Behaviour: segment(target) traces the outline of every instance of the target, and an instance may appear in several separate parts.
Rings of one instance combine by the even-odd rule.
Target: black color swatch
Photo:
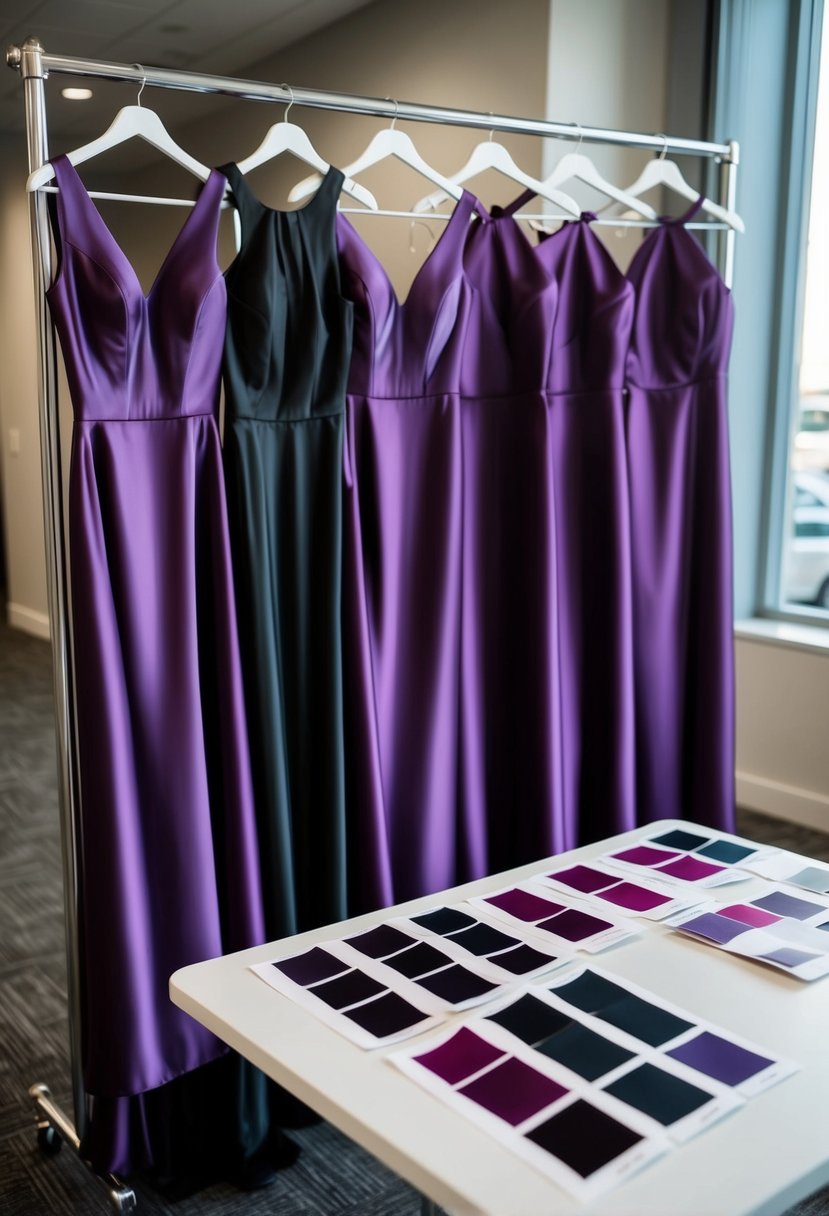
[[[584,1101],[578,1100],[527,1133],[527,1138],[546,1150],[585,1179],[643,1139],[638,1133]]]
[[[379,994],[386,990],[384,986],[369,976],[355,969],[345,975],[323,983],[310,990],[313,994],[336,1010]]]
[[[657,837],[650,838],[649,843],[662,845],[667,848],[673,848],[683,850],[693,850],[710,842],[711,837],[698,835],[683,830],[675,829]]]
[[[628,994],[619,1001],[599,1011],[596,1016],[652,1046],[660,1046],[691,1028],[695,1024],[638,997]]]
[[[378,1038],[393,1034],[424,1020],[427,1016],[396,993],[388,992],[383,996],[346,1012],[342,1015],[347,1017]]]
[[[525,944],[521,944],[515,948],[498,955],[492,961],[514,975],[523,975],[545,965],[551,966],[556,960],[553,956],[540,952]]]
[[[475,918],[451,908],[441,908],[428,913],[410,918],[414,922],[435,933],[442,935],[451,933],[462,928],[476,924]]]
[[[554,990],[558,996],[585,1012],[594,1013],[625,997],[627,993],[624,988],[590,971],[584,973],[565,985],[557,986]]]
[[[572,1024],[572,1020],[567,1015],[532,996],[525,995],[502,1010],[491,1015],[490,1020],[502,1026],[524,1042],[530,1045],[534,1045]]]
[[[305,986],[341,973],[348,969],[348,965],[321,948],[315,947],[303,954],[273,963],[274,967],[285,974],[296,983]]]
[[[664,1126],[669,1126],[709,1102],[712,1097],[710,1093],[651,1064],[646,1063],[606,1087],[609,1093],[653,1118]]]
[[[389,925],[381,925],[376,928],[350,938],[345,939],[349,945],[371,958],[381,958],[412,944],[414,938]]]
[[[477,956],[489,955],[497,951],[503,950],[520,944],[519,940],[501,932],[493,927],[483,923],[479,923],[473,926],[453,935],[452,939],[471,953]]]
[[[537,1044],[536,1050],[564,1065],[586,1080],[593,1081],[634,1057],[633,1053],[577,1022]]]
[[[416,945],[391,958],[385,959],[385,964],[406,977],[413,978],[423,975],[438,968],[448,966],[452,961],[447,955],[425,942],[421,942]]]
[[[418,984],[439,997],[453,1004],[457,1004],[494,990],[499,986],[479,976],[460,965],[456,965],[417,980]]]

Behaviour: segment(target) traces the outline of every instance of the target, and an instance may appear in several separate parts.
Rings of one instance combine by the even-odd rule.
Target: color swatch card
[[[463,1024],[389,1056],[389,1060],[426,1089],[505,1144],[575,1196],[585,1199],[622,1181],[666,1151],[700,1133],[762,1091],[792,1075],[797,1066],[667,1002],[648,991],[593,967],[571,970],[556,979],[525,986],[464,1020]]]
[[[363,970],[350,966],[329,949],[317,946],[291,956],[252,966],[251,970],[272,987],[360,1046],[370,1048],[396,1042],[438,1025],[443,1013],[443,1006],[424,989],[415,1002]]]
[[[642,840],[636,844],[602,856],[598,861],[631,872],[649,872],[659,880],[694,884],[701,887],[710,887],[747,880],[750,876],[745,867],[752,858],[767,857],[771,851],[747,841],[730,839],[721,834],[703,833],[696,829],[673,829]]]
[[[543,882],[568,893],[582,896],[598,902],[607,909],[611,907],[646,919],[659,920],[701,903],[701,896],[665,882],[660,884],[648,874],[634,882],[620,877],[619,871],[592,861],[588,864],[578,864],[547,872],[541,877]]]
[[[462,905],[450,906],[436,906],[413,918],[400,918],[387,926],[399,932],[417,936],[448,952],[459,964],[475,960],[488,966],[489,970],[502,983],[533,977],[570,963],[573,956],[568,952],[562,952],[548,941],[529,941],[527,932],[510,934],[464,910]],[[358,939],[350,938],[350,943],[355,946]]]
[[[684,913],[668,921],[670,927],[724,950],[776,967],[802,980],[815,980],[829,973],[829,908],[772,888],[765,894],[747,902],[724,905],[712,902],[695,909],[690,916]]]
[[[416,1046],[386,1058],[426,1090],[486,1132],[577,1198],[586,1199],[621,1182],[670,1149],[668,1139],[654,1122],[607,1093],[597,1090],[491,1020],[477,1018]]]
[[[774,881],[786,883],[802,890],[821,895],[829,895],[829,865],[818,861],[814,861],[802,855],[782,850],[775,850],[771,856],[764,856],[747,864],[753,873]]]
[[[594,953],[621,944],[640,933],[632,923],[590,914],[559,899],[553,899],[548,888],[542,884],[526,882],[504,888],[470,900],[470,906],[481,909],[512,927],[515,932],[536,933],[539,939],[560,943],[567,948]]]

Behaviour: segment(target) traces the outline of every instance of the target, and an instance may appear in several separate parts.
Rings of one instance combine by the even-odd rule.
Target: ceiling
[[[0,0],[0,45],[4,48],[34,34],[51,53],[223,74],[245,75],[244,69],[369,2],[365,0]],[[112,111],[134,100],[132,85],[56,77],[46,83],[50,134],[62,138],[100,133],[110,109],[63,99],[59,89],[68,84],[87,84],[95,90],[97,103],[112,98]],[[0,65],[0,133],[21,133],[24,129],[23,92],[18,74]],[[164,91],[164,121],[185,122],[204,113],[205,99],[199,95]],[[162,93],[154,92],[154,107]]]

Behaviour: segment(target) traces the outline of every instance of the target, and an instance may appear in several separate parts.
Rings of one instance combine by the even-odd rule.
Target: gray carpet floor
[[[47,1160],[37,1148],[27,1087],[34,1081],[44,1081],[67,1112],[71,1110],[66,1014],[66,990],[50,656],[48,645],[0,625],[0,1212],[5,1216],[91,1216],[109,1211],[105,1196],[69,1150]],[[137,1186],[139,1213],[154,1216],[415,1216],[421,1211],[419,1195],[326,1123],[289,1133],[303,1148],[301,1159],[265,1191],[243,1194],[228,1187],[216,1187],[170,1206],[151,1191]],[[747,812],[740,815],[738,829],[747,836],[829,860],[829,836]],[[787,1216],[829,1216],[828,1190],[799,1205]]]

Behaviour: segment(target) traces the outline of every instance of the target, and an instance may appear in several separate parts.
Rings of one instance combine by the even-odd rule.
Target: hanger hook
[[[494,128],[490,127],[489,131],[488,140],[490,143],[493,142]],[[493,112],[488,112],[488,115],[491,119],[493,116]]]
[[[289,112],[295,103],[294,93],[292,88],[288,83],[283,83],[281,87],[288,90],[290,99],[283,116],[283,122],[287,121]]]
[[[133,66],[137,68],[142,74],[141,84],[136,99],[136,104],[140,109],[141,105],[141,95],[146,85],[146,71],[141,64],[135,63]]]
[[[578,121],[574,121],[571,125],[575,126],[578,130],[579,134],[578,142],[575,151],[578,152],[582,145],[583,141],[583,129],[582,125]]]
[[[667,153],[669,141],[667,136],[663,133],[656,133],[663,141],[663,146],[658,157],[659,160],[665,160]]]
[[[394,131],[397,122],[399,111],[399,101],[388,96],[384,99],[392,102],[395,108],[395,112],[390,125],[390,129]]]

